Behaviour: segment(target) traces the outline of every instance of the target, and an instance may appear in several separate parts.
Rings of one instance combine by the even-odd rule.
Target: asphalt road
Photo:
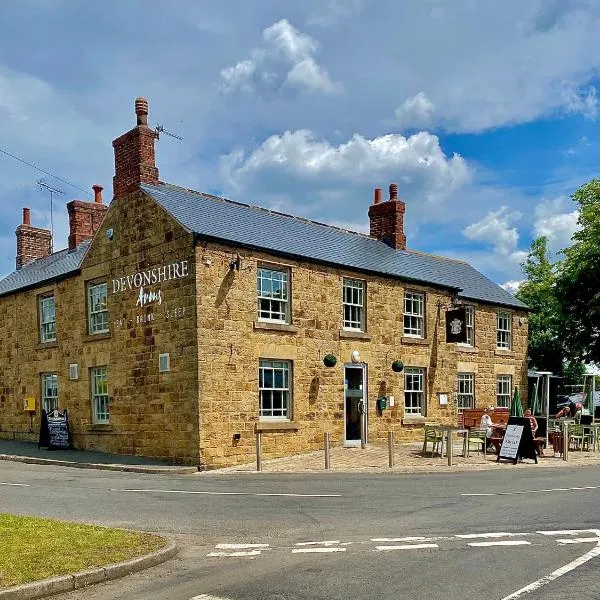
[[[375,599],[393,598],[462,600],[467,597],[495,600],[518,598],[553,600],[559,598],[600,599],[600,540],[594,530],[599,529],[600,471],[597,467],[570,469],[512,469],[509,463],[491,471],[425,475],[383,474],[201,474],[190,476],[143,475],[5,463],[0,463],[0,511],[43,516],[158,532],[176,539],[182,548],[179,556],[168,563],[115,582],[56,597],[60,600],[147,600],[188,600],[206,595],[234,600]],[[536,581],[537,590],[510,596]]]

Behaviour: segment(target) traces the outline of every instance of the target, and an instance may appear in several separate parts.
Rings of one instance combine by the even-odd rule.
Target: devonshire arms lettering
[[[174,279],[187,277],[189,273],[188,265],[188,261],[184,260],[166,265],[152,268],[134,274],[121,277],[112,280],[113,289],[113,293],[123,292],[129,290],[136,290],[142,287],[162,283]]]

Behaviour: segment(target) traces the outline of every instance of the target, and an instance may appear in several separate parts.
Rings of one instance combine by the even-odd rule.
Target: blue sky
[[[576,207],[568,197],[579,185],[599,174],[600,3],[596,0],[508,0],[504,2],[457,0],[305,0],[301,3],[282,0],[166,1],[106,0],[99,4],[74,0],[31,0],[3,3],[0,34],[0,147],[89,191],[95,182],[105,186],[105,198],[111,198],[113,168],[112,140],[134,125],[133,101],[138,95],[149,98],[151,124],[160,123],[184,138],[181,142],[163,135],[156,145],[161,180],[366,232],[373,189],[396,181],[405,204],[408,248],[466,259],[499,284],[522,279],[520,265],[533,237],[547,234],[554,252],[567,245],[577,223]],[[35,188],[42,174],[0,153],[0,275],[14,269],[15,233],[24,206],[32,207],[32,225],[50,227],[49,197]],[[46,176],[46,181],[67,192],[54,203],[55,250],[66,246],[68,224],[64,205],[73,198],[86,199],[84,192]]]

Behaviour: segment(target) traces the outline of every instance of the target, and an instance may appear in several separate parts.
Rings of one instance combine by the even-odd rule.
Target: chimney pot
[[[31,225],[30,208],[25,208],[24,206],[23,211],[23,224],[28,226]]]
[[[368,213],[370,222],[370,236],[380,240],[396,250],[406,250],[406,238],[404,232],[404,221],[405,203],[398,199],[397,188],[397,184],[393,183],[389,185],[390,198],[388,202],[381,202],[381,189],[375,188],[374,204],[369,207]]]
[[[92,188],[94,192],[94,199],[95,203],[102,204],[103,202],[102,196],[103,186],[99,185],[100,184],[96,184],[92,186]]]
[[[379,204],[381,203],[382,193],[382,189],[380,188],[375,188],[374,191],[374,204]]]
[[[398,185],[395,183],[391,183],[389,186],[389,199],[394,201],[398,199]]]
[[[135,112],[137,116],[137,125],[147,125],[147,118],[149,110],[148,103],[147,99],[143,97],[138,97],[135,101]]]

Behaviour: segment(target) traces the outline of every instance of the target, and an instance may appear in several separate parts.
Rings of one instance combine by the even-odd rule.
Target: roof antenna
[[[155,128],[156,138],[156,139],[160,139],[160,134],[163,133],[178,140],[183,140],[183,138],[165,129],[163,125],[159,124],[157,124]]]
[[[53,251],[53,241],[54,237],[53,222],[53,194],[65,194],[65,192],[59,189],[48,184],[44,178],[42,178],[37,181],[38,188],[40,191],[47,190],[50,195],[50,208],[51,230],[51,244],[50,248],[51,254]]]

